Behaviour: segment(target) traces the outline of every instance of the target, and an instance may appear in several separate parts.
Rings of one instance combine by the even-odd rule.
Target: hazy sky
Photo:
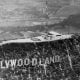
[[[48,15],[49,18],[57,16],[60,17],[64,17],[70,14],[77,13],[79,13],[80,5],[79,7],[80,3],[80,0],[74,0],[75,2],[72,1],[71,3],[71,0],[47,0],[49,2],[48,3],[47,7],[48,7],[47,11],[45,12],[46,7],[46,3],[45,2],[46,0],[4,0],[0,0],[0,27],[3,26],[22,26],[29,25],[33,25],[32,22],[36,23],[36,21],[40,21],[41,20],[45,21],[47,17],[46,12],[47,12],[48,14],[49,12],[49,17]],[[78,4],[78,6],[75,6],[75,4]],[[72,5],[72,7],[69,7],[69,5]],[[73,7],[74,6],[76,7]]]

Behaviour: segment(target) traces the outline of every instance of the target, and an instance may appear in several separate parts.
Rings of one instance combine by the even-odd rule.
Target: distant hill
[[[61,22],[59,24],[55,24],[54,27],[58,30],[62,30],[60,31],[65,32],[69,31],[71,33],[80,33],[80,14],[75,14],[77,15],[71,15],[66,19],[65,19]]]
[[[59,9],[56,14],[57,17],[67,17],[71,15],[79,14],[80,12],[80,5],[71,5],[69,6],[65,6]]]
[[[80,28],[80,14],[75,14],[77,15],[71,15],[66,19],[60,23],[59,24],[63,26],[71,26]]]

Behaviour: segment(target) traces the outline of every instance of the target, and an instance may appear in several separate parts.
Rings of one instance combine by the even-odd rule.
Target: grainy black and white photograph
[[[0,80],[80,80],[80,0],[0,0]]]

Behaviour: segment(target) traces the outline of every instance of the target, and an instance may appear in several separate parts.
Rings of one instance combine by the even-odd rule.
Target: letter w
[[[11,66],[13,69],[16,65],[16,59],[14,60],[10,60],[11,64]]]

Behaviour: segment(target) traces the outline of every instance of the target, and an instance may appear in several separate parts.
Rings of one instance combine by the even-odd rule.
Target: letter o
[[[18,61],[18,66],[22,66],[23,65],[23,61],[24,60],[20,59]]]
[[[29,65],[30,64],[30,60],[31,59],[27,58],[25,59],[24,60],[24,65]]]

